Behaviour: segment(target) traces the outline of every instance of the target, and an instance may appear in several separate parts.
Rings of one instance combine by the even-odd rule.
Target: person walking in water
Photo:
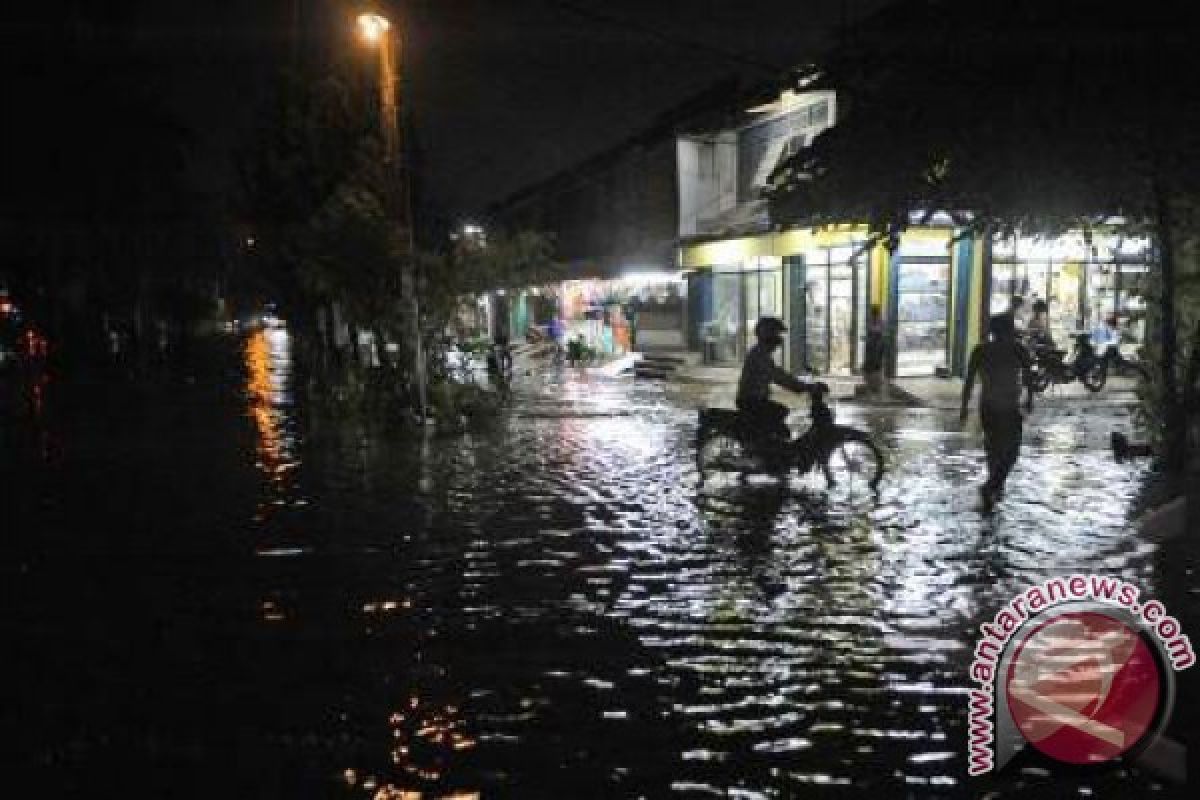
[[[984,511],[990,511],[1003,491],[1009,474],[1018,459],[1023,429],[1023,417],[1019,406],[1023,375],[1030,365],[1028,353],[1016,339],[1012,315],[1000,314],[989,320],[990,340],[976,346],[970,357],[961,400],[960,420],[965,422],[976,377],[982,376],[980,416],[984,437],[988,476],[981,490]]]

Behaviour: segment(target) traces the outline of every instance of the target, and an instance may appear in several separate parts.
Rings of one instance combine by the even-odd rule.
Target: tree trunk
[[[1156,178],[1153,183],[1161,280],[1160,320],[1159,331],[1162,359],[1161,365],[1164,395],[1166,458],[1171,469],[1181,468],[1186,463],[1187,455],[1186,421],[1184,417],[1176,372],[1178,353],[1175,299],[1176,283],[1175,279],[1176,269],[1171,202],[1160,179]]]

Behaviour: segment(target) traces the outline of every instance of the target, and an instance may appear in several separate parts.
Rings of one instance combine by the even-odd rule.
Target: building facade
[[[678,138],[679,264],[686,281],[685,339],[709,363],[737,364],[753,341],[753,326],[760,316],[779,316],[789,325],[789,335],[782,357],[787,369],[849,375],[861,371],[870,308],[876,306],[885,323],[889,345],[888,373],[894,377],[963,375],[969,350],[982,338],[989,316],[1009,309],[1015,296],[1024,298],[1026,312],[1040,299],[1048,304],[1050,333],[1065,348],[1073,334],[1114,322],[1127,348],[1134,348],[1144,339],[1144,289],[1151,258],[1148,239],[1122,235],[1119,226],[1088,236],[1075,232],[1050,239],[1015,236],[986,239],[957,229],[947,215],[937,215],[903,233],[894,251],[874,242],[866,227],[851,224],[781,230],[773,228],[762,193],[772,173],[782,161],[836,122],[836,98],[832,92],[788,92],[771,102],[748,109],[734,125],[685,133]]]
[[[833,91],[785,91],[763,99],[727,89],[681,106],[641,134],[587,162],[513,196],[494,209],[493,219],[504,226],[553,232],[570,274],[559,286],[543,288],[540,301],[519,294],[505,301],[511,334],[517,338],[555,313],[599,350],[687,349],[709,363],[737,365],[753,341],[753,326],[761,316],[781,316],[790,328],[781,361],[789,370],[848,376],[861,370],[870,310],[878,307],[889,339],[887,371],[893,377],[963,375],[970,350],[984,335],[989,316],[1009,309],[1015,296],[1023,297],[1027,313],[1038,300],[1047,302],[1050,333],[1065,348],[1072,335],[1114,321],[1126,349],[1134,350],[1144,338],[1145,281],[1153,259],[1147,239],[1123,235],[1119,227],[1046,239],[1018,235],[988,240],[957,228],[948,215],[936,215],[904,232],[893,251],[875,242],[865,226],[850,224],[780,230],[770,219],[764,191],[778,165],[837,122],[837,97]]]
[[[736,84],[722,83],[668,111],[642,131],[606,151],[502,200],[489,210],[489,223],[507,229],[545,231],[555,236],[556,256],[566,266],[566,279],[553,289],[554,304],[539,303],[533,313],[518,313],[522,309],[535,309],[525,296],[510,297],[501,318],[509,318],[512,336],[522,337],[528,328],[544,325],[548,314],[556,314],[565,321],[569,336],[582,336],[588,345],[601,352],[618,353],[629,349],[684,350],[684,287],[677,265],[677,247],[680,228],[677,168],[679,130],[692,130],[701,119],[725,117],[738,95]]]
[[[997,237],[991,241],[944,226],[913,227],[903,234],[894,253],[880,244],[871,245],[866,227],[848,225],[798,229],[682,245],[679,253],[687,284],[687,344],[711,363],[737,364],[753,342],[753,323],[761,316],[780,316],[790,327],[782,362],[794,372],[810,368],[822,374],[855,374],[861,370],[869,309],[876,305],[883,317],[890,342],[888,372],[896,378],[963,374],[970,349],[982,339],[989,316],[1011,309],[1013,296],[1022,296],[1026,311],[1039,299],[1047,303],[1050,335],[1065,349],[1072,335],[1110,324],[1119,332],[1123,347],[1134,351],[1145,339],[1145,282],[1153,258],[1147,238],[1124,236],[1117,230],[1092,235],[1088,241],[1080,232],[1053,238]]]

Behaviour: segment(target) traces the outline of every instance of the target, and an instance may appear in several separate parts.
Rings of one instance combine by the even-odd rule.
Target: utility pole
[[[403,235],[407,259],[406,274],[402,276],[402,285],[410,299],[410,309],[414,342],[414,377],[417,387],[419,413],[424,422],[427,412],[427,385],[423,343],[420,324],[419,283],[416,264],[415,232],[412,205],[411,178],[402,139],[399,106],[399,91],[400,37],[386,17],[376,13],[364,13],[358,17],[359,28],[367,42],[378,47],[380,72],[379,84],[382,132],[384,141],[384,158],[392,184],[389,196],[395,197],[396,187],[399,192],[398,202],[393,203],[404,229]]]

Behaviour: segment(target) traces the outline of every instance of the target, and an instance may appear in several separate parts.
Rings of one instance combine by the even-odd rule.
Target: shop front
[[[822,374],[852,374],[861,364],[865,340],[867,308],[873,287],[870,252],[863,246],[866,240],[861,229],[833,231],[802,230],[684,247],[680,262],[688,271],[689,307],[687,331],[689,348],[701,352],[706,363],[721,365],[738,365],[754,342],[754,326],[764,316],[780,317],[790,328],[780,360],[786,368],[799,372],[811,369]]]
[[[1020,324],[1026,321],[1039,300],[1047,303],[1050,336],[1064,348],[1073,334],[1092,331],[1114,322],[1124,345],[1136,349],[1144,340],[1145,314],[1145,279],[1150,270],[1151,256],[1148,238],[1109,234],[1095,235],[1089,243],[1080,232],[1052,238],[1014,236],[998,238],[993,242],[989,309],[992,315],[1010,310],[1014,296],[1024,299]]]
[[[1080,233],[1044,240],[1022,237],[993,239],[990,254],[980,238],[962,235],[948,226],[912,227],[902,235],[894,253],[877,244],[867,249],[867,231],[862,227],[844,226],[823,229],[798,229],[752,237],[684,245],[679,256],[688,283],[687,344],[709,363],[737,365],[753,341],[753,327],[759,316],[780,316],[790,329],[780,363],[795,373],[810,367],[820,374],[851,375],[861,370],[869,309],[878,304],[888,332],[890,374],[895,377],[962,376],[970,351],[984,334],[987,316],[1009,310],[1015,295],[1023,296],[1026,317],[1037,299],[1047,301],[1051,334],[1065,346],[1074,332],[1093,331],[1115,319],[1122,346],[1131,355],[1144,340],[1145,282],[1152,259],[1147,239],[1097,234],[1087,244]]]
[[[737,363],[742,359],[754,340],[754,327],[758,319],[764,316],[783,317],[783,280],[782,259],[771,256],[758,256],[740,265],[718,266],[710,271],[712,301],[705,317],[696,321],[700,329],[699,336],[708,362],[720,364]]]
[[[684,349],[683,322],[686,288],[681,275],[673,272],[649,272],[608,279],[567,280],[558,287],[558,312],[563,322],[568,340],[579,338],[591,349],[602,355],[619,355],[638,349]]]
[[[919,377],[945,373],[949,367],[951,347],[951,293],[952,259],[951,236],[949,232],[926,235],[921,231],[902,238],[899,249],[892,260],[891,276],[892,280],[892,339],[895,343],[895,359],[894,374],[898,377]]]
[[[864,351],[869,287],[868,259],[860,241],[840,246],[816,248],[808,252],[803,261],[803,278],[802,309],[793,309],[792,325],[803,324],[802,357],[796,361],[821,374],[846,375],[856,372],[861,365]]]

